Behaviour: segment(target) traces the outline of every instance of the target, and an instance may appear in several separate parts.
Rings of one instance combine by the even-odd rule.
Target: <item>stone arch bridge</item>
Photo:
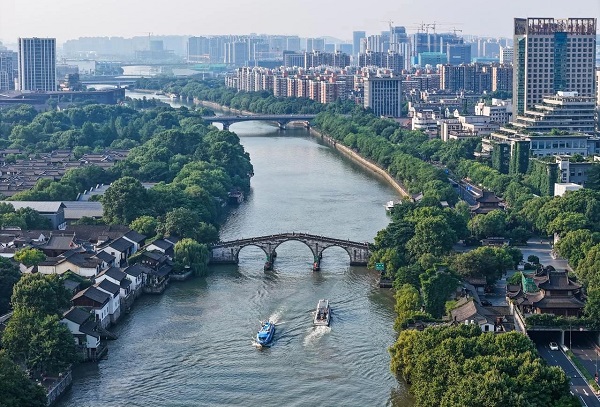
[[[201,118],[210,123],[221,123],[224,130],[228,130],[230,125],[234,123],[248,121],[266,121],[276,123],[279,127],[281,129],[285,130],[286,126],[291,122],[302,122],[306,127],[310,127],[310,121],[316,117],[316,114],[257,114],[253,115],[219,116],[206,116]]]
[[[241,249],[247,246],[256,246],[263,250],[266,256],[264,270],[271,270],[276,256],[276,250],[279,245],[288,241],[298,241],[307,245],[310,249],[314,257],[313,270],[318,271],[323,252],[327,248],[336,246],[340,247],[346,251],[350,258],[350,265],[366,266],[368,262],[370,254],[369,242],[358,242],[302,233],[290,232],[292,233],[286,233],[249,238],[217,243],[211,246],[210,251],[210,263],[215,264],[237,264],[239,261],[239,253]]]

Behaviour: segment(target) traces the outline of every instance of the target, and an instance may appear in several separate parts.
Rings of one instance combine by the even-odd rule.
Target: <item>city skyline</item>
[[[564,2],[557,0],[530,0],[526,2],[511,0],[500,3],[487,3],[483,8],[482,3],[471,0],[456,0],[452,8],[444,7],[449,3],[438,0],[432,0],[425,6],[413,0],[381,1],[374,7],[367,7],[357,0],[347,0],[342,7],[335,3],[322,3],[317,7],[274,7],[272,2],[257,0],[249,6],[247,1],[231,0],[226,3],[213,3],[208,6],[189,0],[181,0],[173,10],[167,10],[163,7],[148,7],[148,2],[140,0],[120,1],[84,2],[76,0],[61,0],[59,5],[31,0],[9,0],[0,14],[0,40],[7,44],[15,44],[18,37],[56,37],[58,44],[77,37],[111,36],[131,37],[149,35],[208,35],[247,34],[298,35],[302,37],[319,37],[328,36],[351,42],[353,31],[363,30],[370,34],[387,30],[390,22],[394,25],[405,26],[409,32],[415,32],[421,23],[436,23],[438,32],[461,30],[462,35],[472,35],[496,37],[512,37],[513,18],[553,16],[557,18],[584,16],[600,18],[600,3],[596,0],[579,0],[570,4],[570,9],[565,13]]]

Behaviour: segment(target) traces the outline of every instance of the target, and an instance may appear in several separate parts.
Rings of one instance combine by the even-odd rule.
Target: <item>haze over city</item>
[[[211,2],[183,0],[172,3],[150,2],[143,0],[103,0],[99,2],[75,0],[63,0],[56,2],[33,0],[4,0],[0,17],[0,40],[6,44],[15,43],[18,37],[55,37],[61,42],[73,38],[88,36],[120,36],[129,37],[152,34],[157,35],[213,35],[258,33],[296,35],[311,37],[330,36],[349,41],[353,30],[372,32],[386,30],[390,19],[396,25],[406,26],[408,31],[415,31],[420,22],[447,23],[442,29],[460,28],[464,35],[497,36],[510,36],[514,17],[537,17],[541,15],[560,17],[583,16],[600,17],[600,3],[596,0],[579,0],[569,3],[567,9],[563,0],[510,0],[502,2],[479,2],[471,0],[458,0],[451,3],[439,0],[433,0],[424,4],[415,0],[386,0],[377,2],[377,7],[359,0],[348,0],[344,2],[280,3],[264,0],[230,0],[226,2]]]

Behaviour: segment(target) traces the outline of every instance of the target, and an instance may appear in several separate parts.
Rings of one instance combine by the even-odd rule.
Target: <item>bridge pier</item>
[[[224,130],[228,131],[231,124],[232,123],[224,122],[222,124],[223,130]]]
[[[276,251],[274,250],[272,250],[266,257],[266,261],[264,265],[264,271],[272,271],[273,269],[273,264],[277,255]]]
[[[287,128],[288,121],[278,121],[278,126],[280,130],[286,130]]]

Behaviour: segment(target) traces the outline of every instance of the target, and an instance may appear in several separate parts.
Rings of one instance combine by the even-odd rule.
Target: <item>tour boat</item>
[[[329,326],[330,322],[330,308],[328,300],[324,299],[320,299],[318,303],[314,319],[314,326]]]
[[[392,201],[388,201],[385,206],[386,211],[388,211],[388,212],[392,210],[393,209],[395,204],[393,200]]]
[[[272,341],[274,336],[275,330],[275,325],[272,321],[268,321],[263,323],[261,328],[258,332],[256,337],[256,341],[259,345],[264,346],[269,346]]]

